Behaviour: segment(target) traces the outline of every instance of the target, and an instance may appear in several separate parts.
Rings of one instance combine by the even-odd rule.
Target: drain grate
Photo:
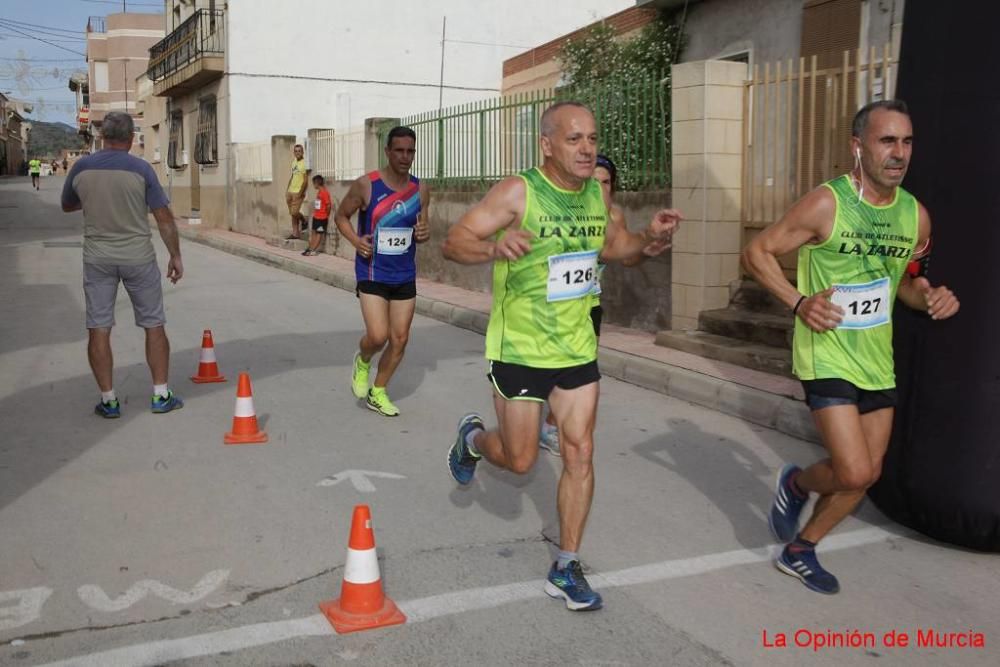
[[[43,247],[50,248],[82,248],[83,244],[82,241],[43,241]]]

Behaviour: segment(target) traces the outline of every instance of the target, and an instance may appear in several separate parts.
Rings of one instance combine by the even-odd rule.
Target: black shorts
[[[390,284],[372,281],[358,281],[356,289],[356,294],[359,298],[361,293],[369,294],[377,296],[389,301],[394,300],[407,300],[416,298],[416,286],[415,281],[398,284]]]
[[[895,388],[879,390],[866,390],[858,387],[849,381],[837,378],[806,380],[801,382],[806,395],[806,402],[810,409],[815,411],[823,408],[840,405],[856,405],[860,415],[882,409],[897,407],[897,392]]]
[[[318,233],[326,233],[328,228],[329,223],[329,219],[325,219],[319,220],[313,217],[311,227],[312,230]]]
[[[591,318],[594,329],[595,335],[599,338],[601,334],[601,327],[603,316],[603,309],[601,305],[597,305],[591,308]]]
[[[601,377],[596,360],[582,365],[555,369],[537,368],[491,360],[489,372],[487,376],[500,396],[507,400],[532,400],[544,403],[555,386],[567,390],[578,388],[599,381]]]

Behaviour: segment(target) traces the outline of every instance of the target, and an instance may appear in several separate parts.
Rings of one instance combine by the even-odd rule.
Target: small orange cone
[[[354,509],[349,543],[340,598],[333,601],[320,603],[319,607],[336,631],[341,634],[384,626],[405,623],[406,618],[393,601],[384,595],[382,587],[371,521],[370,510],[367,505],[357,505]]]
[[[242,444],[265,443],[269,440],[267,434],[259,429],[253,403],[251,383],[249,374],[240,372],[238,382],[238,388],[233,421],[232,431],[225,434],[224,439],[224,444]]]
[[[190,378],[194,383],[212,383],[225,382],[226,378],[219,373],[211,330],[205,329],[203,335],[199,365],[197,375]]]

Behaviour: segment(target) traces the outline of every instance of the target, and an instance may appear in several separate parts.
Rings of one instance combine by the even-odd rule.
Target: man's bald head
[[[568,108],[582,109],[592,114],[589,108],[582,103],[574,101],[564,101],[553,104],[543,112],[540,123],[540,132],[542,136],[551,137],[556,129],[558,117],[560,110],[564,110]]]

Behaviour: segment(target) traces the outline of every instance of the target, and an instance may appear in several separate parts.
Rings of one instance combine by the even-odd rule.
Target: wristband
[[[804,295],[802,295],[795,305],[792,310],[792,315],[797,315],[797,312],[802,303],[807,297]]]

